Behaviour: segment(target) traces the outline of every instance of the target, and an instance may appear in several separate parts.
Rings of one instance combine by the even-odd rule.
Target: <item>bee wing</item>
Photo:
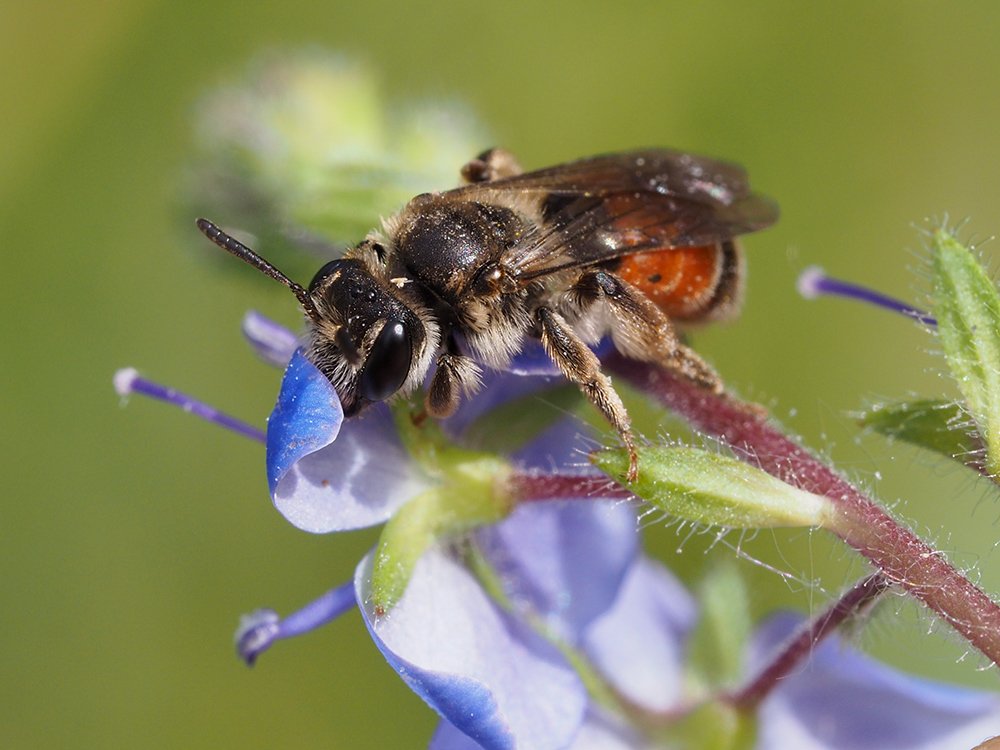
[[[528,280],[564,268],[591,264],[634,252],[711,244],[768,226],[777,219],[777,207],[770,199],[750,192],[746,172],[738,165],[675,151],[653,150],[623,154],[600,156],[484,184],[472,185],[452,192],[471,199],[504,201],[513,191],[526,201],[535,196],[541,220],[537,229],[527,234],[508,254],[504,261],[521,280]]]

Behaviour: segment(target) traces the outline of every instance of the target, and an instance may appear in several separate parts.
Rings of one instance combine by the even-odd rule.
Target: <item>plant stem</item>
[[[618,500],[634,498],[634,494],[602,474],[563,474],[539,471],[521,471],[515,470],[507,477],[505,490],[517,503],[575,499]]]
[[[754,710],[781,681],[799,668],[802,661],[809,657],[817,643],[832,633],[846,620],[872,602],[891,586],[890,582],[879,573],[874,573],[859,581],[824,612],[812,620],[807,622],[785,642],[777,654],[743,687],[727,696],[727,700],[734,708],[749,712]]]
[[[606,359],[606,367],[687,420],[692,426],[729,446],[737,456],[798,488],[826,496],[840,513],[830,530],[871,561],[887,579],[903,588],[944,618],[961,635],[995,664],[1000,664],[1000,607],[959,571],[942,554],[901,525],[882,508],[771,423],[761,408],[739,401],[730,395],[713,393],[667,371],[626,358],[616,353]]]

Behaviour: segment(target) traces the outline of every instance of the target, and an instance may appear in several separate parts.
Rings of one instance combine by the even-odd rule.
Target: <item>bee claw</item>
[[[629,483],[634,483],[638,478],[638,455],[634,445],[628,445],[629,457],[629,467],[626,476],[626,481]]]

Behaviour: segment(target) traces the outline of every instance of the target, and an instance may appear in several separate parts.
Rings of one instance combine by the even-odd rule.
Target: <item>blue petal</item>
[[[539,341],[532,339],[527,339],[521,351],[511,362],[506,371],[521,376],[560,376],[561,373],[544,349]]]
[[[285,371],[276,405],[268,420],[266,462],[269,485],[273,496],[278,483],[299,459],[328,445],[336,439],[343,421],[343,411],[338,397],[328,379],[297,349]]]
[[[421,698],[466,736],[488,750],[531,747],[540,750],[565,748],[575,735],[583,719],[587,695],[577,675],[554,646],[499,607],[485,593],[477,581],[464,567],[436,548],[422,555],[401,601],[386,615],[377,618],[371,607],[370,580],[373,553],[368,555],[359,566],[356,575],[357,597],[370,633],[389,663]]]
[[[483,374],[480,390],[473,397],[462,400],[456,413],[441,424],[451,437],[459,437],[477,419],[493,409],[516,399],[560,385],[564,382],[558,377],[553,376],[525,377],[516,376],[509,373],[486,370]]]
[[[547,626],[573,644],[592,620],[607,610],[617,598],[620,586],[638,551],[638,533],[634,512],[628,504],[617,501],[586,500],[523,504],[501,523],[477,532],[482,550],[498,573],[508,596],[517,609],[542,619]]]
[[[652,711],[665,711],[678,705],[682,697],[686,638],[697,619],[697,606],[685,588],[659,563],[640,556],[635,560],[627,574],[613,605],[589,626],[579,644],[594,665],[617,691],[634,703]]]
[[[1000,695],[951,686],[910,676],[875,661],[834,638],[819,644],[809,663],[782,682],[761,707],[758,750],[775,750],[791,747],[803,750],[965,750],[1000,732]],[[758,634],[754,662],[794,630],[799,618],[785,614],[772,619]]]
[[[488,411],[510,401],[553,387],[567,384],[566,379],[553,363],[538,341],[527,339],[521,352],[512,361],[510,366],[502,372],[485,367],[480,390],[473,398],[463,399],[456,414],[444,422],[445,428],[450,436],[460,436],[469,425]],[[604,339],[592,349],[601,357],[614,350],[610,339]]]
[[[370,408],[361,416],[345,421],[337,395],[326,377],[297,351],[286,371],[276,407],[268,422],[267,447],[267,472],[273,500],[277,509],[294,525],[309,532],[322,533],[360,528],[384,522],[399,507],[428,486],[399,441],[391,415],[383,405]]]
[[[545,351],[540,342],[533,339],[527,339],[521,351],[512,361],[506,370],[510,373],[523,376],[542,375],[562,375]],[[604,338],[595,345],[590,347],[601,359],[612,352],[614,348],[610,338]]]
[[[580,729],[566,750],[642,750],[649,747],[647,742],[601,714],[591,707],[588,711]],[[443,719],[439,724],[429,744],[429,750],[481,750],[482,746]]]
[[[545,430],[528,444],[514,453],[511,458],[521,469],[538,469],[550,472],[572,473],[578,475],[599,475],[600,471],[589,462],[588,453],[600,446],[592,439],[588,425],[573,417],[566,417],[559,420]]]

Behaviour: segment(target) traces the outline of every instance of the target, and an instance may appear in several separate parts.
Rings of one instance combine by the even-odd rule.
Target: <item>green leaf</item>
[[[743,655],[752,631],[752,624],[746,587],[733,559],[727,558],[710,567],[698,586],[699,621],[688,642],[690,657],[688,661],[696,692],[710,692],[736,683],[743,675]]]
[[[1000,294],[969,248],[957,241],[953,235],[942,229],[934,233],[932,243],[934,279],[934,314],[945,357],[976,425],[986,451],[985,468],[992,475],[1000,474]]]
[[[925,399],[913,401],[878,405],[861,414],[860,423],[887,437],[904,441],[945,456],[973,468],[980,459],[982,445],[975,434],[971,434],[968,415],[956,401]]]
[[[591,459],[599,468],[646,502],[672,515],[695,522],[737,528],[766,528],[834,525],[837,519],[827,498],[800,490],[758,469],[731,457],[704,450],[687,447],[650,446],[639,450],[639,477],[634,483],[626,483],[622,478],[628,469],[629,457],[623,448],[606,449],[592,454]]]

